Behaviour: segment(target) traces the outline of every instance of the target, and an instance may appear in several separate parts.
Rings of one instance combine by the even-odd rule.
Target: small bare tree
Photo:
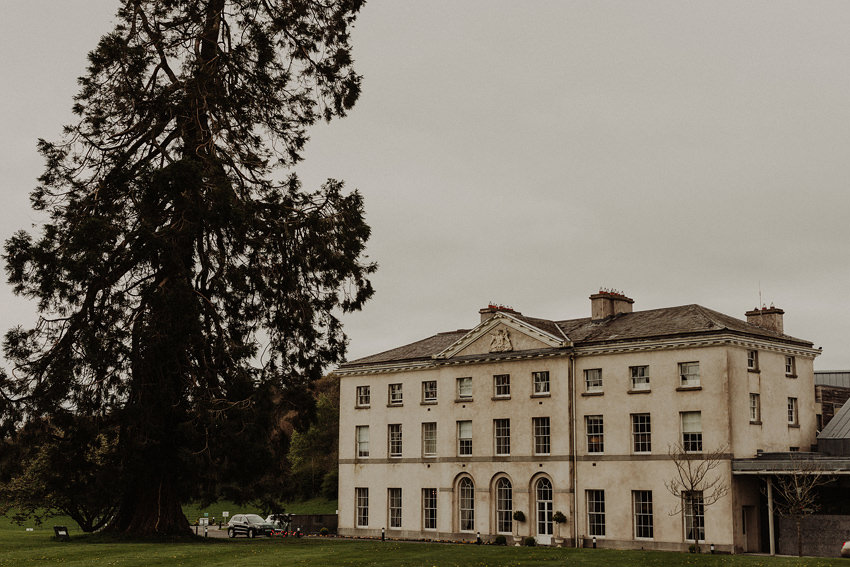
[[[704,509],[714,504],[729,492],[729,487],[722,475],[711,473],[725,460],[726,446],[707,452],[688,452],[680,442],[675,445],[668,447],[668,453],[676,468],[676,475],[665,483],[665,487],[677,500],[677,504],[669,515],[683,514],[683,520],[687,520],[686,516],[690,515],[692,519],[692,533],[698,551],[703,525],[697,525],[697,518],[704,517]]]
[[[781,516],[792,518],[795,522],[798,556],[802,556],[802,521],[804,516],[814,514],[820,507],[818,500],[818,488],[833,481],[834,477],[829,476],[829,472],[813,457],[802,454],[792,455],[790,459],[791,463],[786,474],[779,475],[775,477],[774,487],[778,496],[774,502],[775,509]]]

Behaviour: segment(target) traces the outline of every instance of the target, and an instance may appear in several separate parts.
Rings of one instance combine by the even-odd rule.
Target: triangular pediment
[[[434,357],[438,359],[446,359],[458,356],[487,354],[534,350],[549,348],[562,348],[570,345],[570,341],[564,337],[558,337],[535,326],[506,313],[498,313],[488,320],[483,322]]]

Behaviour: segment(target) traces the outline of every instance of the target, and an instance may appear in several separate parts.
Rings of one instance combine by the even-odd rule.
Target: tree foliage
[[[60,143],[38,142],[47,166],[31,196],[33,207],[48,218],[38,233],[18,232],[5,243],[7,280],[17,293],[35,300],[42,317],[34,328],[9,330],[3,348],[14,369],[0,378],[0,427],[6,436],[30,421],[50,422],[59,409],[81,417],[115,423],[121,472],[118,511],[110,523],[113,530],[144,535],[188,532],[179,504],[188,498],[246,497],[264,487],[262,458],[273,458],[282,414],[305,407],[307,385],[344,356],[346,340],[337,315],[360,308],[373,292],[367,277],[376,268],[363,257],[369,230],[363,219],[363,198],[332,179],[316,191],[304,191],[291,168],[299,161],[311,123],[345,115],[359,96],[361,79],[353,70],[349,33],[362,0],[122,0],[115,25],[91,53],[73,109],[79,118]]]
[[[339,390],[339,380],[330,376],[323,378],[314,385],[316,396],[316,410],[315,417],[308,427],[293,431],[288,457],[291,468],[294,497],[310,498],[319,495],[329,499],[336,499],[338,490]]]

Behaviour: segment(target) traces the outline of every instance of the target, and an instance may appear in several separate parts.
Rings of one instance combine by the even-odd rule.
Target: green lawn
[[[223,539],[174,543],[150,543],[118,542],[97,536],[84,536],[72,529],[70,542],[52,541],[52,527],[35,528],[32,533],[3,521],[0,527],[0,567],[59,565],[71,567],[110,566],[130,567],[187,566],[327,567],[332,566],[359,567],[364,566],[407,567],[545,567],[566,566],[591,567],[636,565],[665,567],[736,566],[748,567],[765,566],[772,567],[850,565],[850,561],[838,559],[804,558],[772,558],[761,556],[719,556],[653,552],[510,547],[347,540],[327,538],[234,540]]]

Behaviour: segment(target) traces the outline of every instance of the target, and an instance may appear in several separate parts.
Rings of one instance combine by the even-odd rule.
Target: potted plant
[[[515,528],[514,541],[516,546],[519,546],[522,538],[519,535],[519,528],[518,524],[525,522],[526,518],[525,514],[520,510],[515,510],[512,516],[513,520],[518,523]]]
[[[555,536],[554,540],[556,545],[560,547],[563,543],[564,539],[560,535],[560,525],[566,522],[567,518],[566,518],[565,514],[560,511],[556,511],[553,515],[552,519],[555,523]]]

